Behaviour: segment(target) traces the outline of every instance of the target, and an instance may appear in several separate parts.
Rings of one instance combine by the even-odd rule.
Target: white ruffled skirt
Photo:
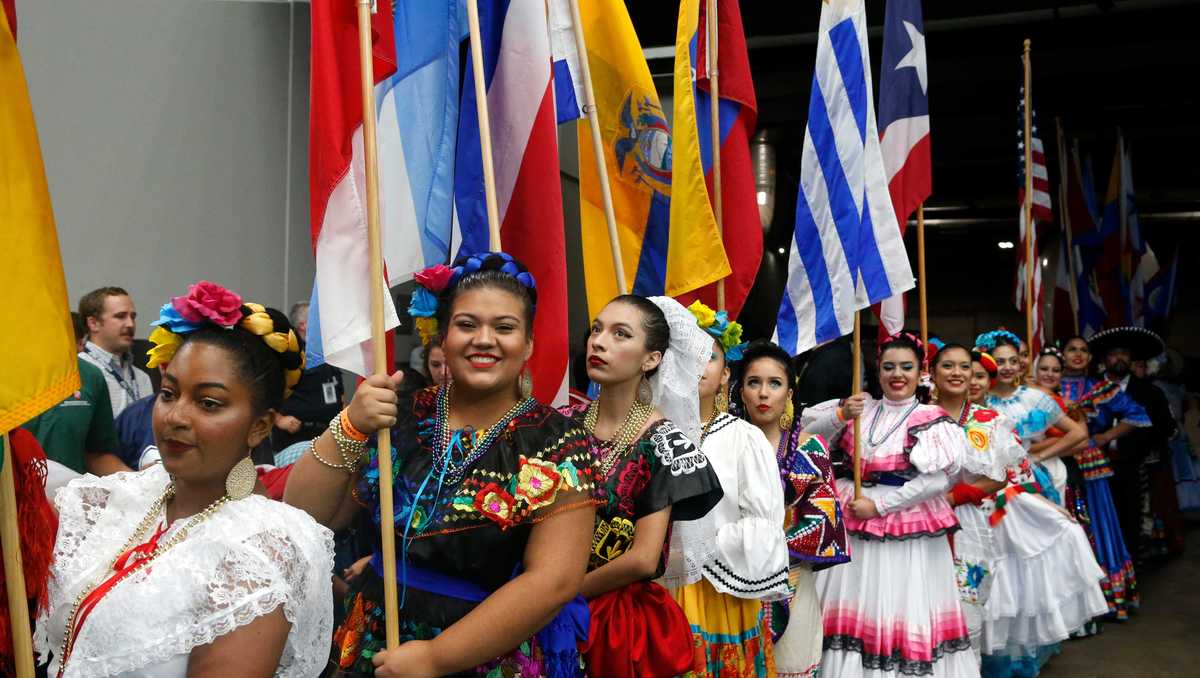
[[[959,678],[979,675],[979,669],[972,653],[956,585],[954,563],[946,536],[914,536],[908,539],[870,540],[849,536],[851,562],[816,573],[816,590],[822,604],[824,637],[820,674],[824,678],[889,678],[918,675]]]
[[[1040,495],[1025,493],[1011,497],[1005,508],[1006,514],[992,530],[993,544],[996,550],[990,594],[986,600],[982,639],[983,653],[1015,656],[1033,655],[1038,647],[1066,640],[1071,632],[1093,617],[1104,614],[1109,610],[1099,582],[1106,576],[1096,560],[1083,529],[1059,507]]]

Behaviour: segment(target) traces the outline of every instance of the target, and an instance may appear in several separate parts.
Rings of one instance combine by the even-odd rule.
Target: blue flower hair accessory
[[[1022,340],[1015,334],[1007,330],[999,329],[981,334],[975,339],[975,347],[984,350],[989,353],[993,352],[996,347],[997,339],[1002,338],[1008,339],[1014,344],[1019,346]]]
[[[742,333],[742,326],[735,321],[729,321],[727,311],[714,311],[699,300],[695,300],[687,309],[696,317],[697,323],[701,329],[718,341],[721,346],[727,361],[734,362],[741,360],[747,343],[741,341]]]

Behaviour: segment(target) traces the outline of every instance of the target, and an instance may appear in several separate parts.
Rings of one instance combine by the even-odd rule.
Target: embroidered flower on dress
[[[512,519],[515,502],[513,496],[495,483],[488,483],[476,494],[474,505],[477,510],[499,525],[502,529],[506,529],[514,523]]]
[[[980,427],[971,427],[966,430],[967,437],[972,446],[979,451],[983,451],[989,448],[989,437],[986,431]]]
[[[649,469],[644,457],[640,456],[631,460],[620,470],[614,492],[618,500],[618,508],[620,513],[626,515],[635,515],[634,498],[639,495],[650,475]]]
[[[173,298],[172,305],[182,318],[191,322],[198,323],[208,320],[220,326],[229,328],[235,325],[244,316],[241,310],[242,300],[240,296],[217,284],[209,281],[201,281],[191,286],[187,295]]]
[[[994,410],[986,409],[977,409],[973,414],[973,418],[980,423],[986,423],[995,419],[998,415]]]
[[[519,468],[516,494],[518,498],[526,501],[531,511],[553,502],[559,489],[561,477],[554,463],[535,459],[530,459],[522,455],[519,460]]]

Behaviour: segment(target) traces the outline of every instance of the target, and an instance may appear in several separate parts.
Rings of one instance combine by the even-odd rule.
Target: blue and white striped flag
[[[803,149],[794,234],[789,254],[788,279],[778,315],[774,341],[794,355],[853,331],[854,312],[913,287],[913,278],[888,189],[873,104],[865,11],[862,0],[829,0],[822,5],[816,63]]]

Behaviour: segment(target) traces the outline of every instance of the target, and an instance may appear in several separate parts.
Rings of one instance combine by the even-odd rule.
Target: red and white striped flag
[[[1026,238],[1032,237],[1033,293],[1033,336],[1029,343],[1031,355],[1036,355],[1041,348],[1044,338],[1044,329],[1042,299],[1042,270],[1040,248],[1038,243],[1036,225],[1039,221],[1048,222],[1053,221],[1053,217],[1047,166],[1044,147],[1038,133],[1036,112],[1031,112],[1031,135],[1030,139],[1032,164],[1032,213],[1033,229],[1026,223],[1025,202],[1026,196],[1024,110],[1024,87],[1020,93],[1018,111],[1018,194],[1020,234],[1020,241],[1017,257],[1018,262],[1014,301],[1018,310],[1025,311],[1026,268],[1030,246]]]

